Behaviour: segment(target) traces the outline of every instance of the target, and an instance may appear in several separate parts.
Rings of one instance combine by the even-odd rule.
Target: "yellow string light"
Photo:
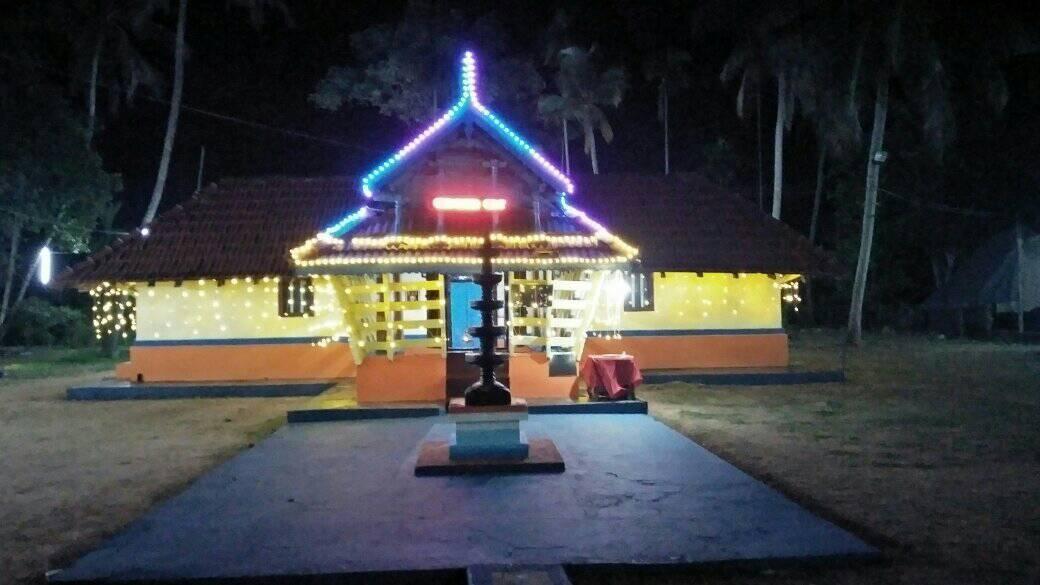
[[[135,292],[132,286],[115,284],[105,281],[91,289],[88,294],[93,298],[92,307],[92,323],[96,339],[101,340],[107,336],[117,335],[124,339],[136,331]]]
[[[298,261],[297,266],[310,268],[317,267],[367,264],[386,265],[420,265],[424,264],[445,265],[479,265],[482,261],[481,256],[471,255],[386,255],[366,257],[342,256],[334,256]],[[562,264],[599,265],[620,264],[631,260],[632,256],[611,256],[596,258],[591,258],[580,256],[557,256],[555,257],[513,257],[492,259],[492,265],[529,266],[549,267]]]
[[[618,256],[614,258],[593,259],[571,256],[554,258],[532,257],[510,259],[514,263],[534,265],[547,265],[567,263],[588,265],[629,261],[636,257],[639,251],[608,231],[599,230],[591,235],[556,235],[540,233],[520,234],[491,233],[490,238],[499,248],[538,251],[549,251],[561,248],[593,248],[602,244],[610,245]],[[320,266],[350,264],[383,264],[394,263],[417,264],[435,263],[446,264],[473,264],[481,262],[479,257],[441,254],[427,254],[403,262],[389,261],[390,256],[349,260],[350,256],[340,255],[348,249],[345,240],[322,233],[290,251],[290,255],[296,266]],[[375,250],[392,251],[407,250],[426,251],[478,250],[485,244],[484,236],[457,236],[441,234],[428,235],[394,234],[376,237],[357,236],[350,240],[349,249],[360,251]],[[323,254],[341,254],[323,257],[314,257]],[[321,246],[328,247],[322,252]]]

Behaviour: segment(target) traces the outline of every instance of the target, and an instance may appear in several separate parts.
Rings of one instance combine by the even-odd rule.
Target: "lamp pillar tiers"
[[[512,398],[508,388],[496,379],[495,368],[504,362],[504,357],[496,352],[497,340],[506,333],[505,327],[496,324],[496,312],[504,307],[504,302],[495,298],[497,286],[502,280],[502,276],[492,271],[492,258],[494,254],[489,231],[485,236],[482,248],[482,271],[475,279],[481,287],[481,299],[471,303],[472,307],[481,313],[481,326],[470,328],[470,334],[480,340],[480,352],[467,355],[467,361],[481,368],[481,379],[469,387],[465,393],[465,402],[467,406],[494,406],[511,405]]]

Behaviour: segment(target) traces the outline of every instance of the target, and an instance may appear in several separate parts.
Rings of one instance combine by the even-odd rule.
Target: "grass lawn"
[[[848,354],[849,383],[774,387],[706,387],[678,384],[643,387],[640,395],[651,403],[650,413],[810,508],[882,547],[887,560],[872,565],[644,573],[571,570],[574,583],[747,583],[751,584],[894,583],[1037,583],[1040,578],[1040,347],[892,336],[868,338],[865,346]],[[63,401],[64,388],[98,379],[110,364],[64,357],[59,352],[38,354],[42,365],[23,363],[0,382],[0,576],[0,582],[33,582],[46,568],[65,564],[209,469],[267,434],[283,422],[285,410],[304,404],[308,398],[79,402]],[[793,362],[812,367],[832,367],[838,363],[835,335],[795,334]]]
[[[848,353],[848,383],[797,386],[711,387],[675,383],[642,388],[653,415],[813,510],[881,546],[886,562],[865,566],[833,566],[799,570],[723,571],[657,575],[656,583],[856,583],[971,584],[1040,583],[1040,347],[892,336],[869,338],[863,348]],[[794,360],[813,365],[832,361],[836,335],[796,334]],[[574,583],[631,583],[643,580],[632,574],[575,571]]]
[[[286,410],[306,402],[306,398],[227,399],[96,402],[65,402],[65,388],[98,380],[104,375],[84,372],[110,371],[113,361],[86,358],[74,351],[49,350],[29,356],[7,356],[4,360],[9,376],[0,380],[0,584],[43,582],[42,575],[49,567],[62,566],[94,547],[156,503],[182,489],[195,478],[260,439],[284,423]]]
[[[102,357],[98,349],[93,347],[72,349],[54,348],[0,348],[0,368],[4,373],[4,378],[0,378],[0,383],[4,380],[23,380],[112,371],[116,364],[127,359],[127,351],[123,348],[115,358]]]

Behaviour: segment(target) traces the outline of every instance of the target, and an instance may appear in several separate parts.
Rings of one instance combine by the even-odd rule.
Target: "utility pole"
[[[202,184],[204,167],[205,157],[205,145],[201,146],[199,162],[198,167],[196,187],[195,192],[200,192]]]
[[[1017,329],[1020,337],[1024,335],[1024,298],[1025,294],[1024,277],[1024,252],[1022,226],[1022,222],[1020,218],[1016,222],[1016,277],[1017,299]]]

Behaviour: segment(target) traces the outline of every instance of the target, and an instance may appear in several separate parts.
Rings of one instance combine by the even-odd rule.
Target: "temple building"
[[[788,364],[788,340],[782,326],[782,303],[796,300],[798,277],[828,268],[806,240],[735,194],[723,192],[696,175],[652,176],[631,175],[567,176],[480,101],[474,55],[463,55],[459,100],[418,136],[359,178],[272,178],[221,181],[159,217],[147,230],[121,239],[60,276],[60,282],[90,291],[95,298],[94,325],[99,333],[133,338],[129,361],[117,366],[117,377],[139,383],[355,379],[360,402],[443,401],[473,381],[477,370],[463,363],[463,353],[479,345],[468,332],[480,319],[469,304],[481,294],[472,277],[481,267],[481,249],[487,242],[494,249],[493,268],[504,276],[497,298],[506,300],[497,320],[508,328],[500,348],[510,356],[501,373],[517,398],[575,397],[577,366],[585,355],[627,352],[645,369],[770,367]]]

